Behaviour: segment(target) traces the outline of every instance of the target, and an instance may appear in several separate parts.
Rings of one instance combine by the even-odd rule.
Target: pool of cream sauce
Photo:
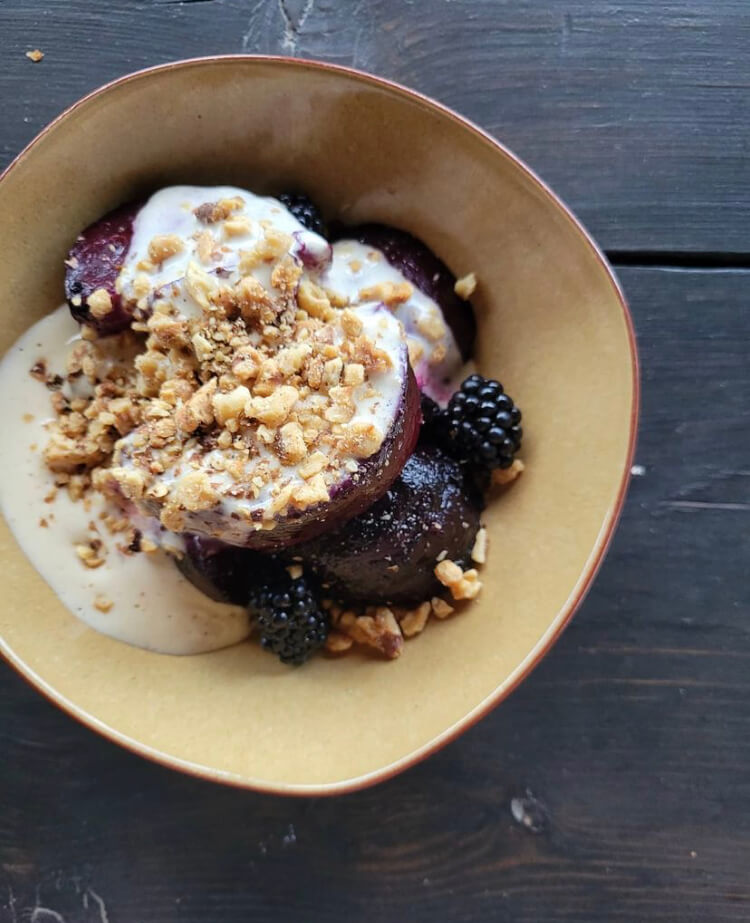
[[[180,574],[171,556],[163,551],[126,555],[116,549],[123,535],[110,535],[98,516],[104,511],[113,512],[93,491],[87,509],[82,501],[72,502],[65,489],[58,489],[51,503],[46,500],[54,489],[53,478],[43,462],[42,451],[48,437],[45,425],[51,418],[50,392],[28,372],[37,360],[44,359],[51,374],[64,373],[66,356],[78,334],[78,326],[72,319],[66,304],[32,326],[0,361],[0,392],[3,396],[3,436],[0,448],[0,509],[23,551],[66,607],[89,626],[105,634],[140,647],[169,654],[195,654],[228,646],[245,638],[251,629],[245,609],[219,603],[207,598]],[[75,544],[88,542],[93,521],[107,551],[104,564],[96,569],[86,568],[76,555]],[[108,612],[100,612],[94,604],[97,596],[106,597],[114,603]]]

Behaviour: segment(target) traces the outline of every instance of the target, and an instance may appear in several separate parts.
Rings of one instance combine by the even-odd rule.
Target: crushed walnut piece
[[[427,601],[414,608],[397,613],[397,618],[403,634],[407,638],[413,637],[421,633],[425,629],[432,610],[431,602]]]
[[[470,272],[457,280],[454,285],[454,292],[463,300],[468,300],[476,290],[477,286],[477,278],[474,272]]]
[[[346,611],[341,614],[337,622],[338,631],[348,636],[356,643],[377,649],[389,659],[394,659],[400,656],[404,642],[402,632],[393,610],[385,606],[367,608],[365,615],[358,615],[352,611]]]
[[[433,597],[431,600],[431,606],[432,614],[439,619],[444,619],[454,613],[455,609],[445,600],[439,597]]]
[[[487,529],[482,526],[477,532],[471,554],[471,560],[478,564],[485,564],[487,559],[487,551],[489,543]]]
[[[464,570],[452,560],[445,559],[436,565],[434,572],[440,583],[447,587],[455,600],[474,599],[480,592],[482,585],[478,573],[475,569]]]
[[[493,486],[506,486],[518,478],[524,470],[525,466],[521,459],[516,458],[508,468],[502,469],[493,469],[491,477],[491,482]]]
[[[92,316],[97,319],[101,319],[111,313],[113,306],[112,300],[109,292],[104,288],[98,288],[90,294],[87,299],[87,303]]]
[[[39,49],[34,49],[25,52],[25,56],[29,59],[34,63],[40,62],[44,57],[44,53]]]
[[[335,654],[342,654],[348,652],[354,646],[354,639],[345,633],[334,630],[330,630],[325,643],[325,650],[330,653]]]
[[[103,594],[98,594],[94,600],[94,606],[99,612],[106,613],[112,609],[114,605],[113,601]]]
[[[84,566],[90,569],[95,569],[105,564],[104,547],[100,539],[91,539],[89,542],[76,544],[74,548],[77,556]]]

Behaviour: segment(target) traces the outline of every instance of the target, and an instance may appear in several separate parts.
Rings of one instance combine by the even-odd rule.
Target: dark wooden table
[[[14,923],[169,923],[369,921],[521,921],[671,921],[750,921],[750,591],[748,587],[750,498],[750,4],[747,0],[535,0],[0,0],[0,159],[3,165],[53,116],[87,91],[125,72],[179,57],[238,51],[298,54],[366,68],[431,94],[489,129],[538,170],[584,219],[617,266],[634,312],[643,366],[643,414],[636,472],[625,513],[611,553],[589,598],[554,651],[508,702],[436,757],[378,788],[334,800],[290,800],[219,788],[153,766],[86,731],[42,699],[8,668],[0,668],[0,922]],[[23,53],[38,46],[46,56],[35,65]]]

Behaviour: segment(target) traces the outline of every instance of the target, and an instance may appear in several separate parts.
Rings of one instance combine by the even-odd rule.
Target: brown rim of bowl
[[[59,122],[83,104],[125,83],[143,78],[157,72],[209,63],[229,63],[250,60],[282,63],[287,66],[338,73],[419,103],[457,123],[507,158],[548,196],[595,255],[609,279],[621,306],[630,344],[633,400],[627,457],[616,500],[605,521],[583,572],[552,626],[505,682],[470,712],[433,740],[407,756],[384,767],[353,779],[325,784],[270,784],[264,781],[244,778],[237,774],[212,769],[170,756],[123,735],[83,711],[60,695],[17,658],[0,639],[1,653],[21,676],[50,701],[85,726],[132,752],[161,765],[203,779],[239,788],[279,795],[307,797],[351,793],[390,779],[441,749],[475,724],[508,696],[532,672],[558,639],[587,594],[606,554],[622,511],[634,457],[640,401],[639,365],[633,321],[619,281],[601,250],[573,213],[542,179],[518,157],[487,132],[443,104],[393,81],[345,66],[285,56],[232,54],[183,59],[142,69],[113,80],[90,92],[59,114],[16,156],[0,175],[0,183]]]

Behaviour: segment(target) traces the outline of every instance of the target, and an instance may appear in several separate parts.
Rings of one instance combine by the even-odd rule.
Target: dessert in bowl
[[[67,255],[67,300],[84,329],[71,367],[56,368],[39,336],[27,333],[25,387],[58,406],[35,451],[60,482],[55,504],[115,503],[120,514],[97,509],[76,541],[48,548],[37,566],[66,603],[53,572],[78,566],[88,579],[88,615],[101,630],[138,645],[158,621],[142,609],[162,592],[162,626],[146,646],[167,651],[181,620],[197,629],[180,652],[221,648],[193,657],[172,657],[130,646],[79,626],[25,561],[8,534],[4,551],[14,561],[2,623],[4,652],[77,716],[146,754],[210,776],[280,791],[338,790],[380,778],[448,739],[511,689],[558,634],[596,569],[621,502],[632,445],[636,392],[631,332],[619,291],[599,254],[564,208],[508,153],[465,122],[413,94],[361,75],[311,64],[240,58],[181,63],[127,78],[76,106],[29,148],[0,182],[6,217],[1,234],[13,257],[3,306],[5,349],[46,314],[52,343],[77,330],[66,307],[52,314],[64,284],[58,267]],[[487,480],[512,477],[522,433],[517,409],[496,380],[502,380],[532,423],[522,446],[528,472],[481,510]],[[324,238],[292,214],[300,201],[273,198],[288,189],[306,189],[336,227]],[[54,530],[16,510],[4,491],[4,513],[33,557]],[[102,138],[104,163],[82,165],[75,152],[84,132]],[[286,660],[310,659],[301,670],[277,663],[254,644],[234,644],[255,625],[268,648]],[[129,593],[96,584],[111,559],[120,561]],[[37,405],[21,408],[13,431],[38,428],[45,411]],[[307,632],[278,632],[293,613],[311,618]],[[190,105],[177,113],[167,102],[191,86]],[[478,325],[473,370],[466,368],[473,317]],[[146,587],[134,569],[149,566],[161,575]],[[177,580],[185,609],[164,591]],[[18,456],[6,450],[6,486]],[[322,657],[316,649],[325,646],[352,656]],[[126,144],[121,126],[132,122],[137,136]],[[20,300],[31,308],[22,318],[11,307]],[[217,621],[229,630],[208,643]],[[122,202],[142,203],[129,216]],[[90,455],[75,458],[79,441]]]
[[[160,190],[138,205],[121,206],[82,231],[65,259],[67,304],[28,328],[0,365],[0,388],[20,407],[36,406],[45,387],[52,415],[10,420],[13,457],[0,486],[5,515],[28,556],[70,609],[98,631],[165,654],[202,653],[224,647],[256,629],[262,645],[286,663],[301,664],[320,648],[340,654],[361,643],[393,659],[401,654],[404,639],[421,633],[433,613],[442,619],[454,611],[443,590],[456,602],[476,598],[482,585],[472,561],[486,563],[486,531],[480,528],[481,482],[509,484],[520,469],[521,413],[499,383],[474,374],[461,381],[473,345],[472,274],[458,281],[427,247],[409,235],[381,225],[339,230],[343,237],[329,244],[322,216],[307,196],[261,197],[235,187],[172,186]],[[185,585],[185,578],[208,598],[201,599]],[[158,581],[160,594],[145,592]]]

